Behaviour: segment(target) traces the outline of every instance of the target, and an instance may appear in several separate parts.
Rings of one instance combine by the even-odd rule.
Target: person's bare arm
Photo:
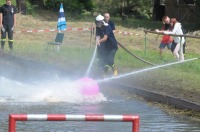
[[[98,41],[101,43],[101,42],[105,42],[108,38],[107,34],[106,36],[105,34],[104,37]]]
[[[105,42],[108,38],[108,36],[107,35],[103,35],[105,36],[101,39],[97,40],[96,44],[97,42],[97,45],[100,45],[100,43]]]
[[[155,31],[159,33],[164,33],[166,31],[164,30],[160,30],[156,29]]]

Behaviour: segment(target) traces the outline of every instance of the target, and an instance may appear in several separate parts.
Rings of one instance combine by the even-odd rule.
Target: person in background
[[[162,57],[164,48],[167,46],[167,47],[170,51],[173,39],[172,37],[167,35],[163,35],[161,42],[159,46],[160,52],[159,52],[161,57]],[[167,31],[171,30],[170,19],[168,16],[164,16],[162,19],[162,21],[163,25],[161,30],[156,29],[155,31],[157,32],[161,32],[164,33],[162,32]]]
[[[118,48],[117,42],[112,29],[110,25],[104,22],[104,17],[102,15],[98,15],[95,20],[96,28],[96,43],[99,49],[98,56],[100,64],[101,69],[102,68],[104,72],[104,77],[107,73],[109,68],[112,68],[113,74],[113,76],[117,76],[118,74],[116,67],[115,69],[114,61],[115,55]]]
[[[183,45],[185,42],[185,38],[183,37],[174,36],[174,40],[171,47],[171,50],[175,57],[177,61],[184,61],[183,49]],[[173,27],[172,31],[165,31],[164,34],[172,34],[183,35],[183,33],[181,23],[180,23],[175,19],[177,18],[171,18],[171,21],[170,22],[172,27]]]
[[[115,25],[110,19],[110,14],[109,13],[105,13],[104,16],[104,21],[110,25],[113,31],[114,34],[116,31]]]
[[[16,8],[12,5],[12,1],[10,0],[6,0],[6,4],[5,4],[1,7],[0,8],[0,14],[1,22],[0,20],[1,34],[1,46],[2,52],[3,52],[6,39],[6,32],[8,33],[8,37],[9,49],[12,50],[13,50],[13,32],[16,25]]]

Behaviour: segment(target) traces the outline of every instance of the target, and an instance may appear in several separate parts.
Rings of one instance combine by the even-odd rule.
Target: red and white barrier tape
[[[15,31],[15,33],[30,33],[43,32],[56,32],[59,30],[55,29],[47,29],[41,30],[37,30],[33,29],[35,30],[27,30]],[[92,28],[68,28],[64,31],[88,31],[92,30]]]
[[[58,32],[58,30],[56,29],[51,29],[37,30],[33,29],[35,30],[27,30],[15,31],[15,33],[30,33],[45,32]],[[90,27],[92,28],[68,28],[64,31],[90,31],[95,28]],[[130,32],[116,31],[116,34],[129,35],[133,35],[137,36],[140,34]]]
[[[126,35],[133,35],[138,36],[140,34],[129,32],[116,31],[116,33]]]

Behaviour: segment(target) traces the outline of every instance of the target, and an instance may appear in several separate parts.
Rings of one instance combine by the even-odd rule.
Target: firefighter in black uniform
[[[104,74],[103,76],[105,77],[107,73],[109,68],[112,68],[113,74],[113,76],[117,76],[118,74],[116,67],[115,69],[114,61],[115,55],[118,49],[117,41],[115,37],[112,29],[110,25],[104,22],[104,17],[102,15],[98,15],[96,18],[95,22],[96,24],[96,43],[98,46],[98,55],[100,64],[100,68],[101,66],[104,72]]]
[[[16,25],[16,8],[11,4],[11,0],[6,0],[6,4],[5,4],[1,7],[0,8],[0,19],[1,35],[1,48],[3,51],[6,39],[6,31],[8,34],[8,41],[10,50],[14,49],[13,48],[13,32],[14,28]]]

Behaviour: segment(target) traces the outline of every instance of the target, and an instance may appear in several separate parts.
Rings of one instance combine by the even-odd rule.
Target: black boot
[[[9,41],[9,46],[10,50],[13,50],[13,42],[11,41]]]
[[[4,49],[5,41],[1,41],[1,49]]]
[[[108,66],[104,66],[103,71],[104,71],[103,78],[106,78],[109,66],[108,68]]]

